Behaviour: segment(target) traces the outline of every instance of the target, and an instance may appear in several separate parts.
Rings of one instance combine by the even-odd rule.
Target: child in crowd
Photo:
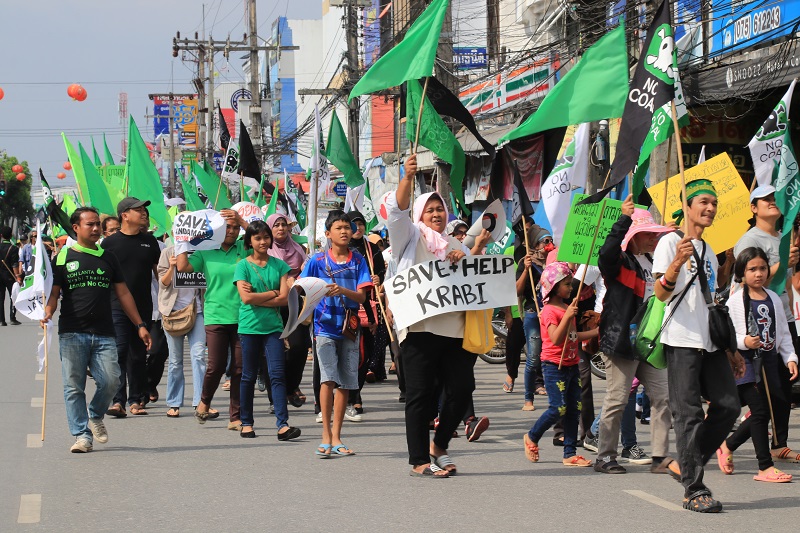
[[[778,365],[786,365],[793,381],[798,375],[798,359],[794,351],[786,317],[779,295],[764,287],[769,278],[769,266],[767,254],[760,248],[749,247],[739,253],[734,266],[735,281],[742,284],[741,289],[735,292],[728,301],[731,316],[736,332],[738,347],[745,361],[746,369],[744,377],[736,379],[740,402],[750,407],[750,416],[725,440],[717,451],[718,464],[723,473],[730,475],[734,470],[732,453],[748,439],[752,438],[758,462],[759,471],[753,480],[777,483],[792,482],[792,476],[775,468],[770,450],[768,428],[770,417],[766,384],[763,377],[778,373]]]
[[[568,466],[591,467],[592,462],[577,454],[576,449],[581,389],[578,366],[579,358],[578,347],[580,342],[598,336],[598,328],[583,332],[577,332],[575,317],[577,313],[577,298],[568,305],[566,301],[571,296],[573,276],[568,264],[563,262],[553,262],[545,268],[541,276],[541,289],[544,305],[539,316],[542,334],[542,368],[549,401],[548,409],[524,437],[525,456],[533,463],[539,460],[538,442],[544,433],[563,417],[564,431],[563,465]]]
[[[330,458],[331,454],[347,456],[356,453],[342,443],[340,434],[350,390],[358,390],[359,336],[358,307],[366,301],[367,294],[373,285],[366,260],[359,252],[348,249],[353,232],[350,219],[342,210],[332,210],[325,221],[326,235],[332,245],[328,251],[316,253],[307,263],[300,277],[315,277],[329,282],[327,295],[317,306],[314,313],[314,334],[316,338],[317,358],[321,382],[319,400],[323,424],[322,441],[315,454],[321,458]],[[339,391],[334,395],[336,387]]]

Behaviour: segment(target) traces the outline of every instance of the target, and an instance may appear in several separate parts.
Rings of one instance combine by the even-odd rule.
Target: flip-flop
[[[331,448],[331,453],[342,456],[352,456],[356,453],[350,449],[344,444],[339,444]]]
[[[545,387],[540,386],[535,389],[535,394],[538,395],[546,396],[547,394]]]
[[[667,455],[658,465],[654,464],[651,467],[651,473],[660,474],[669,474],[671,477],[679,482],[681,481],[680,470],[675,459]]]
[[[327,444],[321,443],[318,447],[315,452],[316,456],[321,459],[329,459],[331,456],[331,445]]]
[[[122,404],[115,403],[112,407],[107,410],[107,414],[116,418],[124,418],[128,415],[125,410],[121,405]]]
[[[731,453],[724,453],[720,447],[716,452],[719,467],[722,472],[727,475],[732,475],[734,472],[734,465]],[[730,468],[729,472],[726,468]]]
[[[527,459],[532,462],[538,462],[539,458],[539,449],[538,445],[531,440],[526,432],[523,439],[525,448],[525,454]]]
[[[439,478],[444,479],[451,477],[449,473],[439,468],[432,465],[425,468],[422,472],[418,472],[412,469],[409,475],[413,477],[427,478],[431,478],[435,479]],[[444,474],[437,474],[437,472],[444,472]]]
[[[131,414],[134,415],[148,415],[149,413],[139,404],[135,403],[130,405],[129,409]]]
[[[779,460],[785,462],[796,463],[800,462],[800,454],[796,454],[791,448],[787,447],[783,447],[783,448],[771,450],[771,454],[774,459]]]
[[[172,418],[176,418],[180,416],[179,408],[175,407],[170,407],[172,408],[169,408],[166,414],[166,416]],[[169,413],[173,412],[172,413],[172,414]]]
[[[769,482],[774,483],[787,483],[792,481],[792,475],[783,472],[774,467],[768,469],[765,474],[760,474],[756,475],[753,479],[757,481]]]
[[[503,384],[503,391],[506,393],[512,393],[514,389],[514,382],[512,381],[505,381]]]

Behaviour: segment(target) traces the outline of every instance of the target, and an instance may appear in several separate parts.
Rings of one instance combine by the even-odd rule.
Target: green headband
[[[697,179],[686,184],[687,204],[693,198],[702,194],[707,194],[717,198],[717,193],[712,182],[707,179]],[[672,217],[676,224],[680,225],[684,217],[683,209],[682,207],[672,213]],[[682,193],[681,193],[681,200],[683,195]]]

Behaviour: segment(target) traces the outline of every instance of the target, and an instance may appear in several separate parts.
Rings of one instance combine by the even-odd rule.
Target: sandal
[[[533,404],[527,405],[529,404],[524,404],[521,410],[523,411],[530,412],[535,410],[535,406]]]
[[[538,395],[546,396],[547,394],[545,387],[541,386],[540,386],[535,389],[535,394]]]
[[[722,472],[727,475],[732,475],[734,472],[734,465],[732,457],[732,453],[724,453],[720,447],[716,452],[719,467]]]
[[[331,445],[327,444],[321,443],[318,447],[315,453],[320,459],[329,459],[331,456]]]
[[[446,471],[432,464],[426,467],[420,472],[415,471],[413,468],[410,472],[410,476],[414,477],[429,478],[447,478],[451,475]]]
[[[779,460],[785,462],[796,463],[800,463],[800,454],[796,454],[792,449],[787,446],[782,448],[776,449],[771,450],[771,454],[774,459]]]
[[[592,466],[592,462],[583,457],[584,456],[576,455],[571,457],[562,459],[562,463],[564,466],[587,467]]]
[[[503,384],[503,391],[506,393],[512,393],[514,389],[514,381],[512,380],[510,381],[505,381]]]
[[[680,482],[681,478],[680,470],[677,462],[674,458],[667,456],[658,464],[653,463],[650,468],[651,473],[660,474],[668,474],[676,480]]]
[[[716,513],[722,511],[722,504],[718,501],[713,499],[713,498],[710,494],[704,493],[683,500],[683,507],[691,511],[702,513]]]
[[[457,469],[455,465],[447,454],[443,454],[437,457],[430,455],[432,462],[432,466],[436,465],[435,466],[446,472],[450,475],[457,475]]]
[[[215,419],[219,417],[220,415],[219,411],[211,408],[207,409],[208,419]]]
[[[176,418],[180,416],[179,409],[178,407],[170,407],[167,412],[165,416],[172,418]]]
[[[526,432],[523,439],[525,448],[525,454],[527,459],[532,462],[538,462],[539,458],[539,450],[538,445],[531,440]]]
[[[155,403],[157,402],[159,398],[159,394],[157,390],[155,391],[149,395],[149,400],[151,403]]]
[[[222,389],[226,391],[230,391],[231,385],[230,380],[226,380],[223,384],[222,387]]]
[[[764,474],[759,473],[758,475],[754,476],[753,480],[759,481],[775,483],[787,483],[792,481],[792,475],[783,472],[774,467],[766,470]]]
[[[343,443],[333,446],[330,453],[342,456],[354,456],[356,453],[350,449]]]
[[[209,417],[209,412],[207,411],[200,411],[199,409],[195,409],[195,411],[194,415],[198,423],[202,425],[206,423],[206,422]]]
[[[114,403],[107,411],[106,415],[112,416],[116,418],[126,418],[127,414],[123,406],[118,403]]]
[[[305,396],[300,389],[296,389],[295,394],[304,404],[307,400],[306,394]]]
[[[137,403],[135,403],[130,405],[130,411],[132,415],[148,415],[148,413],[144,407]]]

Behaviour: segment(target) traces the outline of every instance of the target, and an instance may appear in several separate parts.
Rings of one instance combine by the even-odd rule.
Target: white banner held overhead
[[[425,319],[451,312],[488,309],[510,306],[517,303],[514,259],[509,256],[468,256],[454,264],[444,261],[432,261],[417,264],[386,280],[384,285],[397,329],[404,329]]]
[[[209,209],[190,212],[181,212],[175,218],[173,224],[173,239],[175,243],[175,253],[177,254],[189,251],[200,250],[214,250],[220,247],[225,238],[226,228],[226,221],[219,212]]]

